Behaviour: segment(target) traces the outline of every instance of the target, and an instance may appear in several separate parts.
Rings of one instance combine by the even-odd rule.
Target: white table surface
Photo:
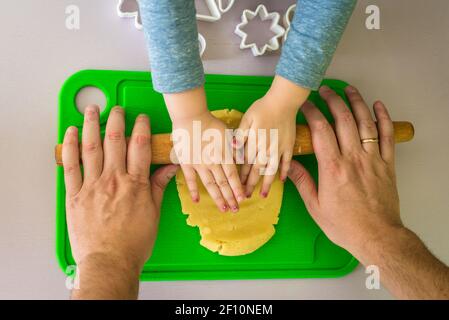
[[[116,14],[114,0],[3,1],[0,13],[1,44],[0,49],[0,200],[0,298],[66,299],[70,294],[65,287],[65,276],[58,267],[55,256],[55,171],[53,152],[57,129],[57,95],[62,82],[74,72],[84,69],[148,70],[148,61],[143,34],[134,28],[132,21],[119,19]],[[449,196],[447,186],[449,179],[449,144],[447,127],[449,118],[449,69],[446,62],[449,52],[449,2],[445,0],[373,0],[359,2],[326,76],[345,80],[357,86],[371,104],[376,99],[383,99],[395,120],[410,120],[415,124],[416,136],[413,142],[397,147],[397,171],[403,221],[416,232],[439,258],[449,264]],[[366,274],[360,265],[352,274],[338,279],[316,279],[241,281],[194,281],[142,283],[140,297],[145,299],[164,298],[298,299],[320,298],[365,299],[392,298],[386,290],[366,290],[365,285]],[[242,52],[238,48],[239,38],[232,33],[244,7],[253,8],[259,3],[266,3],[269,9],[284,12],[294,0],[270,1],[237,0],[237,5],[216,24],[200,22],[200,30],[207,39],[208,48],[204,57],[206,72],[211,73],[269,75],[273,73],[278,54],[254,59],[249,51]],[[81,28],[77,32],[65,29],[65,7],[70,4],[77,4],[81,11]],[[381,30],[375,31],[365,29],[365,7],[374,3],[381,8]]]

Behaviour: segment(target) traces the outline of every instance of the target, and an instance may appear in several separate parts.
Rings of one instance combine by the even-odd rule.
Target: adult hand
[[[361,259],[367,246],[375,240],[396,232],[402,225],[399,213],[399,200],[396,185],[394,162],[394,133],[393,124],[384,105],[380,102],[374,103],[374,112],[377,119],[377,127],[364,100],[355,88],[347,87],[346,93],[353,110],[353,115],[340,97],[328,87],[321,87],[320,96],[326,101],[335,121],[335,132],[322,113],[309,101],[301,108],[311,130],[313,146],[318,162],[319,177],[318,190],[310,175],[300,163],[293,161],[289,176],[296,186],[308,210],[313,218],[331,240],[349,251]],[[361,140],[379,138],[379,142],[370,142],[362,143]]]
[[[156,237],[159,219],[160,207],[164,190],[167,184],[176,173],[178,166],[172,165],[162,167],[153,174],[150,181],[151,145],[150,123],[147,116],[143,115],[137,117],[128,146],[125,139],[124,110],[119,107],[112,108],[106,127],[104,143],[100,139],[99,110],[97,106],[90,106],[86,109],[82,137],[82,157],[84,176],[80,171],[78,133],[76,126],[68,128],[65,135],[63,145],[63,159],[66,190],[66,213],[68,230],[73,256],[77,264],[77,275],[80,289],[72,291],[72,298],[133,298],[137,297],[139,275],[145,263],[150,256]]]

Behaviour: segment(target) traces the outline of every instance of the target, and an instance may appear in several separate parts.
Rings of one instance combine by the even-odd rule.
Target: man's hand
[[[330,239],[337,244],[354,253],[364,250],[364,246],[388,233],[393,233],[402,226],[399,214],[399,201],[396,185],[394,165],[394,137],[393,124],[383,104],[378,102],[373,106],[378,123],[379,132],[369,110],[359,94],[350,87],[346,91],[352,106],[354,117],[341,98],[327,87],[321,87],[320,96],[326,101],[335,121],[335,132],[320,111],[310,102],[305,103],[302,110],[311,130],[313,147],[318,161],[319,175],[319,187],[318,192],[311,177],[299,163],[295,162],[290,177],[297,187],[310,213]],[[376,139],[380,137],[379,143],[375,142],[360,143],[362,139]]]
[[[333,242],[348,250],[365,265],[375,265],[379,267],[381,281],[392,293],[401,298],[449,298],[449,269],[430,253],[416,235],[403,226],[400,217],[399,201],[396,183],[394,163],[394,133],[393,124],[384,105],[380,102],[374,103],[374,111],[377,121],[376,125],[364,100],[355,88],[347,87],[346,93],[353,110],[353,115],[338,95],[327,87],[321,87],[320,96],[326,101],[335,121],[335,131],[320,111],[309,101],[301,108],[311,130],[313,147],[318,161],[319,179],[317,188],[313,179],[300,163],[293,160],[289,176],[297,188],[311,216]]]
[[[79,162],[78,131],[74,126],[67,129],[63,144],[63,159],[66,189],[66,205],[67,223],[72,252],[78,268],[77,273],[80,288],[72,293],[72,298],[136,298],[138,291],[138,279],[144,264],[150,256],[156,237],[159,219],[160,206],[164,190],[167,184],[176,173],[178,166],[170,165],[159,169],[150,179],[151,145],[150,123],[148,117],[141,115],[137,118],[128,146],[125,139],[125,129],[124,112],[120,107],[113,108],[108,119],[103,145],[100,137],[99,114],[98,106],[91,106],[86,109],[82,139],[82,158],[84,173],[82,177]]]

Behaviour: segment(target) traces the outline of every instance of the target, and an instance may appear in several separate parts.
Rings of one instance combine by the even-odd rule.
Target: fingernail
[[[286,180],[286,177],[284,176],[279,179],[283,182],[287,181]]]
[[[356,90],[353,86],[349,85],[344,89],[348,92],[355,92]]]
[[[115,106],[112,110],[114,112],[124,113],[124,109],[119,106]]]
[[[227,205],[223,205],[222,208],[222,212],[227,212],[228,208]]]
[[[85,112],[88,113],[94,113],[98,112],[99,108],[98,110],[98,106],[94,105],[89,105],[88,107],[87,105]]]
[[[252,194],[253,193],[247,192],[246,195],[247,198],[251,198]]]
[[[193,202],[195,202],[195,203],[199,202],[199,198],[197,196],[192,198]]]
[[[76,127],[72,126],[70,126],[66,131],[65,135],[76,135],[78,130]]]
[[[268,194],[265,190],[263,193],[262,191],[260,195],[264,198],[266,198]]]
[[[231,208],[232,212],[235,212],[233,213],[238,212],[239,209],[238,206],[232,206]]]
[[[91,105],[86,108],[84,115],[86,120],[91,121],[96,120],[98,112],[98,107]]]
[[[140,114],[137,118],[137,120],[146,121],[150,118],[145,114]]]

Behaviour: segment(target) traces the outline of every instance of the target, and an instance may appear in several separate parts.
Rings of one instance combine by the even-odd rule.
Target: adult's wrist
[[[87,257],[78,263],[77,267],[76,282],[77,286],[72,292],[72,298],[77,299],[133,299],[137,297],[139,284],[139,277],[142,267],[137,263],[125,258],[121,259],[104,254],[92,254]]]
[[[402,225],[385,225],[377,228],[377,232],[368,233],[361,241],[359,245],[354,245],[352,250],[348,250],[364,265],[381,265],[387,255],[393,254],[398,255],[409,243],[411,238],[416,236],[408,229]]]

